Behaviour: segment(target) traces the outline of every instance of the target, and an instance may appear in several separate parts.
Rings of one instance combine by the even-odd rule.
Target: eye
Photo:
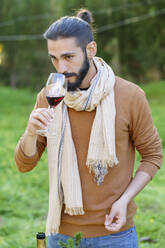
[[[73,55],[69,55],[65,56],[65,59],[69,61],[73,59]]]
[[[50,58],[54,61],[56,61],[56,57],[51,56],[53,57]]]

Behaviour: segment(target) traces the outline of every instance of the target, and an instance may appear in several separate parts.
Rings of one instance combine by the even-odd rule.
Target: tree
[[[0,74],[3,75],[3,82],[7,85],[9,85],[13,87],[18,86],[30,86],[34,88],[38,88],[44,85],[46,79],[53,68],[50,63],[47,54],[47,50],[46,41],[42,37],[38,37],[38,35],[42,35],[49,25],[57,18],[57,14],[59,10],[59,5],[58,1],[52,0],[47,1],[43,0],[31,0],[27,1],[7,0],[0,0],[2,1],[0,13],[1,19],[1,23],[9,20],[10,25],[1,27],[2,30],[1,35],[11,35],[11,40],[3,42],[5,57],[3,63],[0,68]],[[19,41],[20,35],[30,35],[30,39],[20,40]],[[16,35],[18,40],[14,40],[12,37]]]
[[[15,86],[30,86],[34,88],[41,88],[44,84],[50,72],[55,71],[49,60],[47,54],[47,45],[45,41],[36,35],[42,34],[52,22],[64,15],[74,15],[76,10],[83,7],[87,8],[93,13],[94,21],[93,25],[96,30],[95,38],[98,46],[98,51],[97,55],[103,57],[107,63],[111,65],[115,72],[123,77],[130,79],[138,83],[154,79],[160,79],[165,77],[165,65],[164,67],[165,55],[164,51],[165,43],[165,2],[160,0],[133,0],[97,0],[93,1],[89,0],[28,0],[30,1],[22,0],[1,0],[0,17],[1,36],[8,35],[32,35],[29,40],[19,40],[2,41],[0,36],[0,46],[3,47],[3,59],[0,65],[0,75],[1,79],[6,85]]]

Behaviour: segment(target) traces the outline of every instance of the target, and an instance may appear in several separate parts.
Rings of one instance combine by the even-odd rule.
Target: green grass
[[[44,154],[38,166],[28,173],[22,174],[18,172],[14,162],[14,149],[19,138],[24,131],[30,113],[34,105],[35,101],[36,93],[26,90],[13,90],[6,87],[0,87],[0,124],[1,128],[0,141],[0,225],[0,248],[29,248],[36,247],[35,233],[39,231],[44,231],[46,218],[48,207],[48,182],[47,155]],[[153,180],[136,198],[136,202],[138,206],[137,214],[135,218],[135,222],[138,232],[139,238],[145,236],[152,238],[157,243],[141,243],[140,248],[146,247],[153,248],[163,248],[165,243],[165,215],[164,206],[165,204],[164,189],[165,167],[162,167]],[[165,120],[165,103],[164,99],[165,93],[165,82],[160,82],[142,86],[146,93],[150,103],[155,124],[163,141],[164,153],[165,155],[165,130],[164,126]],[[136,161],[136,166],[138,165],[139,157],[137,154]]]
[[[19,173],[14,162],[14,151],[17,141],[24,131],[29,115],[35,103],[35,94],[27,90],[14,90],[4,87],[0,87],[0,98],[1,112],[0,121],[1,125],[0,146],[0,168],[1,172],[0,187],[0,248],[22,248],[24,247],[29,248],[36,247],[35,242],[35,234],[36,232],[45,230],[45,222],[47,213],[48,191],[48,175],[46,159],[46,155],[43,156],[41,162],[33,171],[23,174]]]

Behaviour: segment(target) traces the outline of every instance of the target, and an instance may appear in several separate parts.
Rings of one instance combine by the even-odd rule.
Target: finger
[[[113,224],[109,226],[105,226],[105,227],[108,231],[115,232],[119,231],[121,229],[122,225],[120,225],[113,223],[115,224]]]
[[[113,222],[114,216],[112,213],[110,215],[106,215],[105,224],[105,225],[109,225]]]
[[[49,118],[53,118],[54,116],[54,110],[51,108],[38,108],[34,110],[33,110],[31,114],[31,115],[36,114],[41,114],[45,115],[45,117]]]
[[[105,226],[105,227],[107,230],[115,232],[120,230],[125,223],[125,219],[121,218],[123,219],[118,219],[116,222],[111,224],[112,225]]]
[[[32,120],[37,120],[41,122],[43,123],[41,124],[44,124],[46,126],[50,123],[50,119],[49,118],[47,119],[43,113],[35,113],[32,117],[31,121]]]
[[[108,218],[108,214],[107,216],[106,214],[105,219],[104,225],[108,225],[109,223]]]
[[[41,112],[45,117],[46,118],[49,120],[52,120],[54,117],[54,111],[51,109],[46,109],[46,111]]]
[[[36,119],[33,119],[31,122],[32,125],[36,127],[37,130],[38,128],[41,129],[46,129],[46,126],[40,121]]]
[[[51,120],[53,117],[53,112],[48,109],[43,108],[39,108],[39,109],[34,110],[31,115],[32,117],[34,116],[38,117],[37,116],[43,115],[46,119]]]
[[[43,112],[39,114],[41,114],[41,115],[45,120],[45,121],[50,123],[53,119],[53,117],[47,112]]]

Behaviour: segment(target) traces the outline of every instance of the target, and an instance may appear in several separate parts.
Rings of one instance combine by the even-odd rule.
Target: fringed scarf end
[[[48,228],[50,229],[46,230],[46,234],[45,232],[46,236],[55,235],[58,233],[59,233],[59,227],[55,227],[57,228]]]
[[[113,167],[118,164],[118,160],[117,160],[116,156],[114,157],[110,157],[110,159],[106,160],[99,160],[89,159],[86,164],[86,165],[89,169],[90,174],[92,171],[95,175],[95,180],[97,184],[97,185],[101,185],[103,183],[105,175],[108,173],[108,167]]]
[[[84,213],[84,211],[82,207],[75,207],[71,208],[67,207],[66,208],[64,212],[70,215],[83,215]]]

